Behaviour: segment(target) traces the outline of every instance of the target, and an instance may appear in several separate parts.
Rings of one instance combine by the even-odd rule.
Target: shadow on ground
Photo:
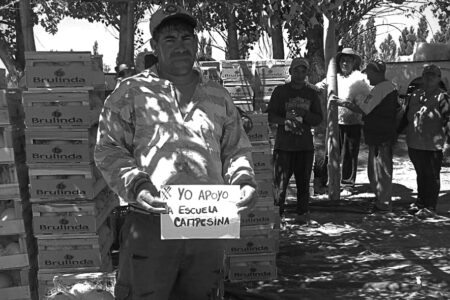
[[[393,197],[394,213],[390,216],[368,214],[374,196],[370,191],[364,168],[360,168],[358,175],[359,179],[352,195],[337,201],[328,201],[326,194],[315,195],[311,202],[312,218],[320,224],[317,228],[297,225],[293,220],[295,201],[288,201],[287,214],[287,221],[280,231],[280,245],[277,260],[278,274],[277,279],[272,281],[226,284],[226,300],[251,299],[289,300],[294,299],[316,300],[342,299],[450,299],[450,175],[450,168],[444,166],[442,173],[442,189],[438,204],[438,217],[421,219],[408,214],[406,210],[416,197],[415,172],[407,157],[404,147],[395,150],[398,154],[395,159]]]

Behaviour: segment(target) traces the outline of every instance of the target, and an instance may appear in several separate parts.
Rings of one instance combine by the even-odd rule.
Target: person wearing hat
[[[401,109],[398,100],[398,93],[394,84],[385,78],[386,64],[380,60],[374,60],[369,63],[363,73],[366,73],[369,81],[373,88],[366,98],[354,102],[340,98],[335,96],[330,99],[330,104],[335,104],[361,114],[364,122],[363,129],[365,140],[369,150],[368,161],[368,169],[367,169],[370,186],[375,195],[375,200],[373,208],[371,212],[376,213],[388,213],[392,211],[392,204],[391,200],[392,188],[393,160],[393,145],[396,140],[397,117]]]
[[[408,153],[417,175],[417,198],[415,203],[411,205],[409,212],[420,217],[427,217],[435,215],[440,189],[440,172],[442,164],[444,143],[449,134],[450,125],[449,96],[440,86],[441,80],[441,71],[439,67],[433,64],[429,64],[424,67],[422,74],[422,87],[415,90],[408,99],[405,115],[406,125],[406,140],[408,148]]]
[[[276,87],[271,96],[267,109],[269,123],[277,125],[277,130],[273,154],[275,201],[279,208],[280,216],[284,216],[286,192],[291,176],[295,175],[297,193],[296,222],[306,224],[311,224],[309,209],[309,185],[312,168],[314,152],[313,138],[310,127],[319,125],[322,120],[322,112],[317,91],[306,84],[305,80],[309,69],[309,62],[303,58],[293,58],[289,70],[291,77],[291,82]]]
[[[130,211],[121,229],[120,255],[115,293],[116,299],[172,299],[205,300],[217,297],[222,276],[224,241],[220,239],[161,240],[161,214],[170,213],[170,204],[160,199],[160,188],[164,185],[216,185],[227,184],[240,186],[241,196],[236,202],[236,211],[240,212],[254,206],[256,184],[251,156],[251,145],[242,125],[241,119],[229,93],[215,81],[202,82],[202,76],[193,67],[196,57],[198,41],[195,29],[197,22],[187,11],[177,5],[166,5],[157,10],[150,19],[151,44],[158,61],[155,65],[130,78],[125,79],[106,100],[99,121],[98,139],[94,152],[95,163],[111,189],[129,204]],[[203,222],[199,226],[209,225]]]
[[[362,115],[344,107],[338,107],[339,138],[342,165],[341,169],[341,183],[345,189],[341,195],[348,196],[356,181],[358,158],[360,145],[362,125]],[[369,93],[371,88],[366,80],[366,76],[359,71],[361,63],[361,58],[357,52],[350,48],[344,48],[336,55],[337,73],[337,97],[354,102],[365,98]],[[316,85],[323,90],[327,88],[326,78]]]

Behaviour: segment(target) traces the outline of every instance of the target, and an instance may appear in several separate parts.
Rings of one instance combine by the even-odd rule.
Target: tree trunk
[[[340,162],[339,139],[338,112],[337,106],[330,105],[328,100],[327,119],[328,124],[327,129],[328,164],[328,196],[330,200],[340,200]],[[330,94],[337,94],[337,70],[335,57],[336,55],[336,49],[335,26],[334,20],[330,19],[324,14],[324,50],[325,64],[327,72],[327,85],[328,83],[327,100]]]
[[[125,63],[130,67],[134,66],[134,8],[135,10],[134,0],[130,0],[128,3],[127,12],[127,35],[126,44],[125,59]]]
[[[121,3],[120,14],[119,36],[119,48],[118,55],[116,63],[116,66],[121,65],[119,64],[125,63],[126,59],[127,43],[128,28],[127,30],[128,22],[128,7],[127,3]]]
[[[273,58],[276,59],[284,59],[285,57],[284,50],[283,29],[282,22],[279,17],[278,12],[273,12],[275,13],[270,16],[271,24],[272,46]]]
[[[15,21],[16,39],[16,47],[15,58],[13,59],[15,63],[15,66],[18,71],[23,71],[25,67],[25,57],[24,53],[25,49],[24,42],[25,44],[20,11],[20,5],[18,2],[15,6],[16,11],[15,18],[14,23]]]
[[[239,47],[238,43],[237,32],[236,17],[235,17],[233,4],[228,3],[227,6],[228,9],[227,14],[227,34],[228,32],[227,39],[227,44],[228,48],[227,51],[228,55],[228,59],[235,60],[240,58],[239,53]]]
[[[33,29],[33,24],[31,18],[31,9],[30,0],[20,0],[19,4],[20,10],[20,17],[23,35],[24,45],[24,50],[27,51],[36,51]]]

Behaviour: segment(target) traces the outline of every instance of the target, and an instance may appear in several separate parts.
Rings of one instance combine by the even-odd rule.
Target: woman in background
[[[430,217],[435,215],[436,208],[440,190],[440,171],[442,166],[444,142],[449,137],[450,122],[449,97],[447,93],[440,88],[441,76],[441,69],[437,66],[432,64],[424,67],[422,75],[423,81],[423,86],[412,93],[408,102],[404,118],[406,118],[406,138],[409,156],[414,166],[417,176],[417,184],[418,196],[416,202],[410,206],[410,213],[414,214],[419,217]]]

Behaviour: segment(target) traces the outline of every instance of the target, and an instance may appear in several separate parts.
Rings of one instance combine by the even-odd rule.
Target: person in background
[[[309,201],[310,197],[309,186],[313,162],[314,152],[313,137],[311,131],[311,126],[318,126],[322,120],[322,114],[319,97],[315,90],[306,85],[305,81],[309,67],[308,61],[302,58],[294,58],[291,63],[289,71],[291,78],[291,82],[276,87],[271,96],[267,109],[269,124],[277,124],[277,130],[273,154],[274,181],[275,191],[275,201],[279,208],[280,217],[284,215],[286,192],[290,178],[294,173],[297,187],[297,211],[296,222],[304,224],[311,224],[309,209]]]
[[[130,68],[127,64],[121,64],[115,68],[116,70],[117,75],[116,76],[116,81],[118,85],[122,80],[123,80],[127,78],[136,74],[136,72],[134,68]]]
[[[153,53],[149,53],[144,56],[144,68],[146,69],[150,68],[156,64],[157,64],[158,60],[157,56]]]
[[[344,188],[341,196],[346,196],[350,195],[356,181],[357,169],[362,127],[362,115],[345,107],[339,106],[338,110],[339,136],[340,148],[342,165],[341,178],[341,184]],[[371,89],[366,80],[366,76],[359,71],[361,63],[361,58],[352,48],[344,48],[336,56],[337,72],[338,98],[354,102],[359,101],[367,97]],[[326,79],[315,85],[325,91],[327,87]],[[327,163],[327,158],[324,163]]]
[[[151,44],[159,61],[153,67],[122,81],[112,94],[107,98],[99,120],[98,138],[94,153],[96,164],[109,186],[133,208],[127,216],[121,231],[121,244],[115,296],[117,300],[132,299],[179,299],[196,300],[217,299],[222,273],[224,242],[218,239],[180,240],[161,240],[160,215],[168,212],[168,204],[160,199],[160,187],[164,185],[188,184],[205,185],[229,184],[241,186],[241,197],[237,202],[238,212],[255,205],[255,191],[256,185],[251,157],[251,145],[242,125],[241,118],[228,92],[214,81],[202,82],[202,77],[193,67],[197,52],[198,40],[195,30],[197,22],[185,9],[171,3],[158,9],[150,19]]]
[[[372,213],[387,213],[392,211],[392,204],[391,200],[392,188],[393,160],[393,146],[396,140],[397,117],[401,108],[398,99],[398,93],[394,84],[385,78],[386,65],[383,61],[375,60],[369,63],[364,71],[371,85],[374,86],[369,95],[364,99],[355,103],[351,101],[342,99],[336,96],[330,99],[331,104],[335,104],[361,114],[364,122],[363,129],[365,141],[369,148],[368,163],[368,176],[371,188],[376,197]]]
[[[410,206],[410,213],[422,217],[431,217],[435,215],[440,189],[440,173],[442,164],[444,143],[449,136],[450,122],[449,97],[447,93],[440,88],[441,76],[441,71],[439,67],[433,64],[425,66],[422,73],[423,85],[412,93],[408,100],[404,117],[406,125],[406,140],[408,148],[408,153],[417,175],[417,189],[418,193],[416,202]]]

